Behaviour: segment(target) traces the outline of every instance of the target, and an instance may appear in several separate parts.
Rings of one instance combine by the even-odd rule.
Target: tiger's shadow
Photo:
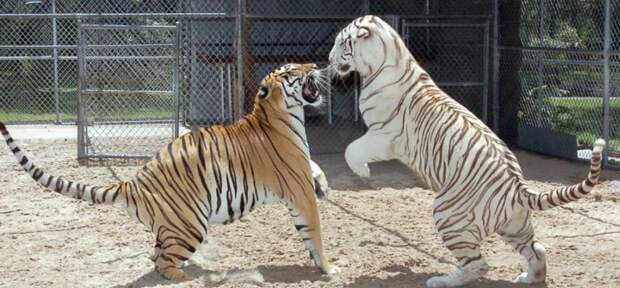
[[[113,288],[123,288],[127,287],[136,288],[141,288],[159,286],[177,285],[182,282],[168,280],[162,277],[161,274],[154,270],[151,270],[150,272],[143,275],[137,279],[129,283],[113,286]],[[204,269],[197,265],[193,264],[181,269],[188,274],[194,279],[198,279],[207,275],[213,274],[214,276],[217,272]]]
[[[400,265],[391,266],[385,267],[381,270],[391,273],[391,276],[384,278],[365,276],[359,277],[352,283],[346,286],[347,288],[394,287],[426,287],[426,281],[430,278],[440,274],[419,273],[412,271],[408,267]],[[501,280],[492,280],[483,278],[475,282],[461,287],[466,288],[515,288],[519,287],[524,288],[543,288],[548,286],[544,283],[534,285],[522,284]]]
[[[426,287],[426,281],[430,278],[440,274],[418,273],[403,265],[395,265],[382,268],[382,270],[393,275],[386,278],[374,276],[362,276],[357,278],[351,283],[343,287],[350,288],[404,287]],[[333,276],[327,276],[320,274],[318,268],[310,266],[290,265],[285,266],[260,266],[258,269],[263,276],[265,283],[291,284],[303,281],[317,282],[317,281],[329,283],[331,277],[338,278],[343,276],[337,274]],[[548,287],[545,283],[536,285],[520,284],[503,280],[492,280],[483,278],[471,284],[461,287],[466,288],[540,288]],[[341,287],[341,285],[335,284],[334,287]]]
[[[328,283],[331,279],[330,276],[322,275],[317,267],[300,265],[286,265],[282,266],[270,265],[268,266],[260,266],[256,269],[244,270],[232,270],[227,272],[230,274],[237,274],[244,275],[255,273],[259,273],[261,279],[257,282],[277,284],[289,284],[298,283],[303,281],[316,282],[324,282]],[[391,287],[426,287],[425,283],[431,277],[439,275],[437,274],[421,273],[415,272],[403,265],[395,265],[382,268],[392,276],[385,277],[369,276],[362,276],[357,278],[351,283],[343,287],[352,288]],[[182,269],[206,287],[217,287],[229,283],[235,283],[248,282],[248,280],[212,280],[210,275],[215,275],[222,274],[215,271],[206,270],[197,265],[191,265]],[[132,282],[127,284],[114,286],[115,288],[120,287],[131,287],[135,288],[161,286],[176,285],[180,283],[164,279],[160,274],[155,271],[151,271]],[[503,280],[482,279],[471,284],[462,287],[467,288],[495,288],[502,287],[511,288],[524,287],[533,288],[543,288],[548,286],[546,284],[528,285],[515,283]],[[336,279],[342,275],[335,275]],[[240,278],[248,278],[246,275]]]
[[[192,264],[181,269],[193,278],[192,283],[198,282],[207,287],[218,287],[227,283],[281,283],[285,284],[290,283],[297,283],[303,281],[308,281],[313,282],[320,281],[325,282],[331,279],[327,276],[323,275],[318,268],[309,265],[305,266],[301,265],[267,266],[260,266],[255,269],[234,269],[223,273],[215,271],[207,270],[197,265]],[[120,285],[114,286],[114,288],[128,287],[137,288],[160,286],[171,286],[180,284],[181,282],[164,279],[158,272],[152,270],[132,282]]]

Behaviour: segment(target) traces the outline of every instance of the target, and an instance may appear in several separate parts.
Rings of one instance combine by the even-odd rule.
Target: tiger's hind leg
[[[464,285],[474,281],[485,275],[488,271],[489,267],[482,255],[480,251],[480,241],[482,237],[478,231],[485,231],[476,226],[470,217],[455,216],[450,209],[437,210],[443,204],[439,199],[435,199],[433,217],[438,230],[445,245],[453,254],[457,260],[457,269],[447,274],[430,278],[425,284],[429,287],[452,287]]]
[[[197,241],[192,241],[181,235],[165,235],[167,236],[161,243],[160,251],[155,260],[155,266],[157,271],[164,277],[171,280],[182,281],[192,280],[192,277],[188,274],[179,269],[182,265],[184,261],[188,260],[193,254],[200,243]]]
[[[324,252],[321,236],[321,229],[317,206],[314,197],[310,197],[308,203],[303,203],[304,205],[295,205],[291,203],[287,204],[289,211],[296,229],[301,237],[305,246],[309,253],[310,257],[323,273],[328,274],[335,274],[341,272],[340,268],[330,263]]]
[[[513,214],[512,218],[498,234],[527,260],[528,264],[528,271],[519,275],[515,281],[519,283],[526,283],[528,284],[544,282],[546,277],[546,262],[545,249],[541,244],[534,240],[534,232],[531,223],[530,211],[520,211]]]
[[[425,284],[429,287],[454,287],[464,285],[472,282],[484,276],[490,268],[481,254],[479,242],[469,231],[464,231],[459,233],[442,233],[442,238],[446,246],[453,254],[458,261],[458,265],[457,269],[447,274],[430,278]]]
[[[157,258],[161,255],[162,250],[161,248],[162,244],[159,239],[156,239],[156,244],[155,244],[153,253],[150,258],[153,262],[155,262]]]

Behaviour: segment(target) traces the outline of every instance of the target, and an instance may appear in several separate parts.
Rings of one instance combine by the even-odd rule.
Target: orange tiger
[[[340,271],[338,267],[330,264],[323,250],[320,222],[315,193],[322,197],[326,191],[326,180],[318,165],[311,163],[308,144],[305,133],[303,105],[320,105],[322,99],[318,91],[320,73],[314,64],[288,64],[270,73],[262,82],[255,101],[253,112],[234,124],[227,126],[215,126],[195,129],[165,146],[130,180],[99,187],[69,181],[47,174],[26,157],[11,137],[4,124],[0,123],[0,131],[20,165],[41,185],[64,195],[96,203],[121,203],[129,213],[155,234],[156,241],[153,259],[157,271],[167,278],[177,280],[187,280],[191,277],[179,268],[183,261],[188,260],[200,243],[206,240],[208,230],[207,223],[229,223],[247,214],[259,205],[281,201],[288,207],[295,226],[316,265],[325,273],[335,273]],[[311,172],[318,176],[314,181]]]

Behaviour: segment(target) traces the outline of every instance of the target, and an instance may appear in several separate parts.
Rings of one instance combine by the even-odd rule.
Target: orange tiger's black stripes
[[[0,122],[0,131],[19,163],[37,182],[51,190],[75,198],[96,203],[122,203],[129,214],[149,228],[156,236],[155,251],[153,258],[157,271],[169,279],[189,279],[188,275],[179,269],[179,265],[190,257],[198,245],[206,239],[208,223],[229,223],[244,216],[261,204],[283,201],[289,208],[294,224],[316,264],[326,273],[338,272],[339,268],[330,264],[323,251],[320,222],[315,195],[315,182],[326,188],[325,176],[317,165],[310,160],[304,125],[303,105],[320,105],[317,87],[319,76],[314,64],[288,64],[269,74],[263,81],[252,112],[235,124],[227,126],[216,126],[195,129],[167,145],[130,180],[101,187],[72,182],[45,173],[23,154],[7,130],[4,124]]]
[[[340,32],[330,53],[330,68],[342,77],[353,71],[358,72],[362,81],[359,108],[369,131],[349,145],[345,152],[345,158],[350,168],[359,176],[369,177],[368,163],[382,160],[399,159],[421,175],[436,193],[433,208],[435,224],[446,246],[456,257],[460,268],[448,274],[429,279],[427,285],[431,287],[449,287],[463,285],[476,280],[489,270],[480,252],[480,242],[492,233],[498,233],[528,260],[528,271],[519,276],[518,282],[531,283],[544,281],[546,272],[544,249],[535,239],[530,216],[532,210],[543,210],[574,201],[587,195],[598,181],[601,171],[601,156],[606,142],[599,139],[594,144],[590,170],[587,178],[579,184],[538,193],[528,188],[516,158],[504,143],[477,117],[441,90],[413,57],[398,34],[386,23],[376,16],[369,15],[356,19]]]

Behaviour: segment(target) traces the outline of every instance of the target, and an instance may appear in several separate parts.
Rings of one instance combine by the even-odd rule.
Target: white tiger
[[[512,152],[483,122],[437,87],[424,69],[420,67],[399,36],[388,24],[375,16],[364,16],[355,20],[339,33],[329,56],[330,66],[338,75],[343,76],[355,70],[359,73],[362,82],[359,108],[368,131],[346,148],[345,157],[350,168],[362,178],[370,175],[367,163],[385,160],[398,159],[420,174],[436,193],[433,208],[435,224],[446,246],[458,260],[458,269],[445,275],[430,278],[427,282],[428,287],[447,287],[464,285],[478,279],[488,271],[488,266],[480,252],[480,242],[493,233],[497,233],[528,260],[528,271],[517,278],[517,282],[528,283],[544,282],[546,275],[545,249],[534,238],[530,211],[546,209],[576,200],[588,194],[597,182],[601,171],[601,154],[606,142],[599,138],[594,145],[590,170],[587,179],[578,184],[541,193],[533,191],[527,187],[517,160]]]

